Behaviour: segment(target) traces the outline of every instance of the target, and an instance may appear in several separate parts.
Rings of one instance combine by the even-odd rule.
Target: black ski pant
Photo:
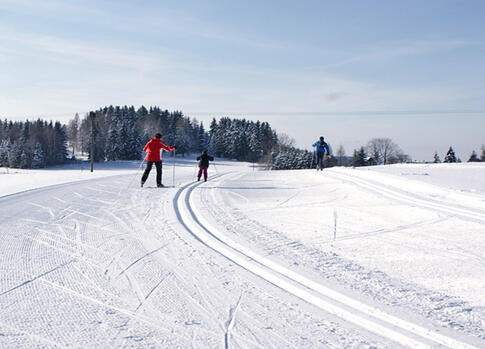
[[[161,183],[162,173],[162,162],[160,161],[147,161],[146,169],[145,170],[142,177],[141,182],[144,183],[147,179],[152,168],[153,164],[155,164],[157,173],[156,178],[156,182],[158,187],[159,186],[163,183]]]
[[[317,169],[323,170],[323,162],[324,152],[321,152],[317,151],[316,154],[317,159],[316,161],[317,165]]]

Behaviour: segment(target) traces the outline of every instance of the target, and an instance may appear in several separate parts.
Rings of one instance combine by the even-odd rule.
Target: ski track
[[[14,307],[29,308],[33,318],[0,327],[13,333],[4,341],[0,332],[0,344],[16,343],[21,347],[41,346],[56,347],[213,347],[297,348],[315,345],[331,348],[373,346],[365,339],[368,331],[376,333],[375,338],[387,337],[393,342],[377,340],[378,346],[386,346],[395,341],[410,347],[446,346],[460,348],[472,348],[466,344],[383,312],[315,282],[300,273],[253,251],[226,236],[227,231],[216,228],[204,220],[193,194],[200,191],[202,200],[217,200],[217,190],[197,190],[209,185],[216,187],[235,174],[217,174],[208,182],[191,182],[178,189],[163,192],[145,191],[128,187],[129,195],[122,195],[122,190],[110,190],[125,185],[127,181],[88,184],[84,182],[84,190],[69,191],[76,199],[76,203],[54,194],[47,202],[30,202],[37,213],[14,224],[8,232],[0,262],[7,267],[7,261],[19,262],[16,269],[8,269],[8,281],[3,283],[0,298],[4,316]],[[289,250],[306,252],[307,247],[300,242],[278,238],[269,230],[241,215],[235,217],[228,203],[222,203],[219,212],[212,211],[229,231],[238,230],[238,234],[244,234],[244,227],[266,233],[274,240],[267,250],[268,254]],[[293,320],[306,324],[314,311],[318,320],[322,312],[336,315],[335,321],[319,320],[310,324],[316,328],[307,332],[321,335],[319,341],[303,337],[290,325]],[[289,319],[278,324],[267,314],[276,310]],[[438,219],[397,227],[396,231],[419,225],[434,224]],[[36,191],[21,193],[20,197],[68,186],[60,185]],[[292,207],[286,204],[301,193],[297,191],[276,206]],[[393,229],[365,233],[377,239]],[[54,306],[56,298],[65,303],[66,311],[57,313],[58,304]],[[294,294],[298,300],[279,299],[280,294]],[[197,265],[197,269],[186,271],[187,261]],[[91,331],[104,334],[98,337],[85,337]],[[100,198],[89,198],[88,192],[101,194]],[[458,249],[451,252],[458,256],[468,251]],[[476,263],[483,263],[484,257],[474,255]],[[40,312],[37,305],[46,302],[46,309]],[[268,287],[251,280],[266,280]],[[12,195],[2,200],[17,200],[18,196]],[[463,218],[474,213],[461,211]],[[241,295],[234,305],[234,294]],[[85,324],[86,328],[77,328],[75,324]],[[37,323],[29,329],[26,323]],[[164,229],[152,229],[160,224]],[[440,212],[450,213],[439,206]],[[138,207],[141,200],[145,207]],[[245,197],[231,191],[237,197]],[[176,251],[182,248],[185,254]]]
[[[452,217],[463,218],[461,219],[472,220],[479,223],[485,224],[485,213],[474,209],[444,201],[437,201],[433,198],[428,198],[420,196],[394,188],[388,185],[383,185],[373,181],[349,176],[345,174],[343,175],[339,172],[335,172],[331,170],[326,170],[325,175],[329,174],[335,179],[339,179],[358,186],[359,187],[388,198],[409,204],[419,206],[437,212],[445,213],[449,217],[442,219],[437,219],[429,224],[441,222]],[[483,262],[485,258],[476,255],[459,247],[454,247],[463,251],[460,255],[470,257],[476,261],[483,267]],[[438,255],[452,258],[458,252],[454,251],[448,251],[447,255],[440,253]],[[392,232],[390,231],[384,231],[383,233]],[[410,246],[407,248],[411,249],[414,247]],[[351,239],[350,235],[348,238]]]
[[[230,349],[231,336],[231,332],[234,325],[236,319],[236,315],[240,307],[242,298],[242,294],[238,300],[237,305],[236,303],[235,307],[231,308],[229,312],[229,319],[227,322],[225,333],[225,349]]]
[[[453,345],[453,341],[447,343],[452,347],[455,347],[455,344],[458,345],[464,345],[465,348],[467,345],[463,343],[455,343]],[[226,208],[230,206],[225,203],[221,205],[216,205],[216,207],[222,207]],[[286,245],[288,245],[299,246],[300,244],[295,242],[291,242]],[[442,344],[447,342],[448,339],[444,338],[440,339],[442,340],[438,340],[438,342],[442,341]],[[207,207],[211,207],[211,203],[205,203],[204,206]],[[221,216],[219,211],[215,214],[219,217]],[[207,227],[202,226],[203,229],[207,231]],[[224,220],[222,223],[223,227],[225,225]],[[426,330],[423,330],[422,333],[426,333]],[[233,246],[231,245],[235,242],[231,242],[229,245]],[[250,258],[254,258],[251,254]],[[248,222],[242,222],[244,223],[242,224],[246,223]],[[233,220],[230,221],[234,221],[234,218]],[[214,192],[215,191],[211,192],[214,193]],[[236,221],[238,220],[237,218]],[[449,344],[452,343],[451,345]]]
[[[407,308],[409,304],[414,304],[413,311],[418,309],[422,316],[434,318],[442,327],[457,328],[480,338],[485,338],[484,329],[482,325],[483,314],[477,306],[477,314],[470,314],[472,307],[464,302],[438,293],[433,291],[423,290],[414,285],[401,282],[396,284],[395,280],[390,280],[384,273],[373,271],[368,271],[352,262],[343,260],[333,253],[327,253],[314,248],[298,245],[304,249],[297,252],[287,248],[295,243],[284,238],[284,234],[269,229],[241,215],[240,211],[234,210],[226,220],[239,223],[232,230],[241,232],[245,236],[252,235],[252,229],[258,234],[251,241],[256,242],[271,255],[275,254],[288,256],[288,260],[298,259],[298,255],[306,255],[311,256],[310,267],[322,274],[325,279],[333,278],[344,284],[349,283],[352,288],[358,287],[360,293],[372,295],[381,302],[394,306],[403,306]],[[225,202],[219,205],[226,208],[225,212],[228,213],[229,204]],[[285,241],[274,247],[274,241],[280,240]],[[219,212],[213,217],[221,217],[221,213]],[[403,298],[404,302],[400,304],[400,298]],[[448,258],[448,253],[441,255]],[[267,240],[266,236],[273,236]],[[313,257],[315,257],[316,264],[314,264]],[[251,226],[255,226],[251,229],[247,228]],[[386,302],[386,295],[389,299]]]
[[[187,229],[193,233],[202,242],[241,266],[281,288],[286,290],[290,293],[356,325],[412,348],[426,348],[432,342],[452,348],[473,348],[473,346],[442,335],[437,332],[387,314],[375,308],[363,304],[328,288],[256,254],[219,233],[206,222],[197,213],[195,207],[191,201],[191,194],[194,188],[201,184],[197,183],[187,185],[180,190],[177,196],[177,209],[180,213],[180,217]],[[307,291],[311,289],[320,295]],[[350,305],[353,311],[347,310]],[[421,339],[416,339],[417,333]]]
[[[462,217],[466,219],[471,219],[485,224],[485,213],[471,208],[458,205],[443,201],[439,201],[414,194],[386,185],[381,184],[367,179],[362,179],[357,176],[352,176],[331,170],[326,170],[325,174],[335,179],[354,184],[361,188],[366,189],[381,196],[384,196],[404,203],[421,207],[440,212]]]

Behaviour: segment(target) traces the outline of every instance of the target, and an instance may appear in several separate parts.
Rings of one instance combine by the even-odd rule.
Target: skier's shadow
[[[161,187],[151,186],[144,186],[143,189],[146,189],[159,190],[172,188],[176,188],[173,186],[165,186]]]
[[[198,187],[201,189],[218,189],[237,190],[267,190],[286,189],[284,190],[291,189],[295,189],[286,187],[285,188],[277,187],[234,187],[214,186],[204,186],[202,187]]]

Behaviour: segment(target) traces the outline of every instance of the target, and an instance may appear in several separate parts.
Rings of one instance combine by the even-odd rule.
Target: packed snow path
[[[397,240],[400,233],[432,227],[432,239],[444,221],[455,220],[483,234],[483,209],[460,202],[426,198],[423,194],[377,184],[361,174],[336,170],[319,173],[307,171],[258,172],[237,163],[217,162],[217,171],[207,183],[192,181],[194,168],[181,162],[177,170],[179,187],[158,190],[151,185],[143,189],[138,188],[139,173],[71,184],[64,184],[0,198],[1,269],[0,298],[0,347],[241,347],[245,348],[324,347],[484,347],[483,304],[478,295],[467,297],[469,292],[447,294],[434,285],[415,282],[424,272],[412,276],[404,262],[396,273],[356,252],[354,242],[364,240],[367,246],[383,244],[375,238],[384,234]],[[416,222],[380,222],[378,200],[400,201],[399,209],[419,214],[408,218]],[[356,194],[376,211],[376,215],[360,228],[348,220],[358,219],[349,196]],[[471,246],[460,246],[463,260],[472,264],[469,268],[457,266],[450,273],[482,271],[484,262]],[[447,253],[457,242],[446,243],[442,234],[441,246],[434,246],[433,254]],[[408,236],[398,242],[406,251]],[[455,213],[449,218],[443,217],[450,208]],[[292,218],[299,228],[284,223]],[[343,214],[346,210],[355,212],[349,217]],[[394,214],[392,208],[385,211],[388,216]],[[480,247],[484,239],[473,242]],[[317,226],[318,233],[309,234]]]

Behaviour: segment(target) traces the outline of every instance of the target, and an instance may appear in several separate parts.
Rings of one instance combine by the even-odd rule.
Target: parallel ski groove
[[[179,219],[186,229],[200,241],[246,269],[287,291],[321,308],[361,327],[409,347],[418,348],[428,348],[430,342],[447,346],[453,348],[475,348],[470,345],[385,313],[375,308],[361,303],[349,297],[345,296],[277,264],[272,261],[253,252],[223,235],[207,223],[197,211],[196,207],[191,199],[191,192],[201,183],[189,183],[178,191],[174,199],[174,205]],[[365,314],[365,316],[357,315],[353,312],[347,310],[348,306],[359,313]],[[331,303],[326,299],[332,299]]]
[[[449,203],[439,202],[430,199],[418,197],[411,194],[398,191],[398,189],[371,182],[368,180],[349,176],[345,174],[335,172],[331,171],[326,171],[334,178],[349,182],[395,200],[403,202],[454,215],[476,220],[481,222],[485,222],[485,213],[475,211],[471,209],[456,206]]]

